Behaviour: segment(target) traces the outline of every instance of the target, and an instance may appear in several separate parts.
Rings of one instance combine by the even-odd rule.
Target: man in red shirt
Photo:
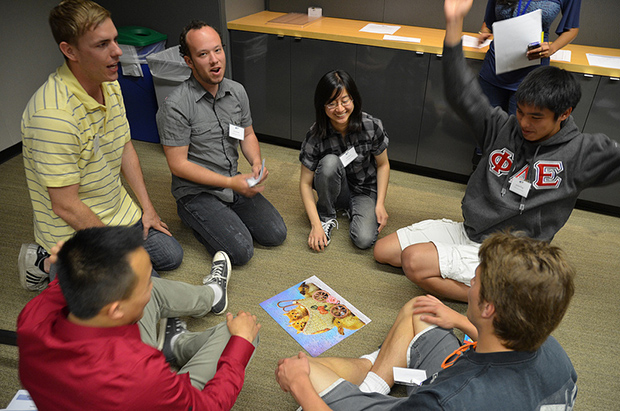
[[[215,265],[205,285],[198,286],[152,277],[150,257],[143,247],[141,231],[134,227],[97,227],[79,231],[57,251],[58,277],[38,296],[28,303],[18,318],[19,373],[22,384],[29,392],[39,410],[172,410],[227,410],[232,407],[243,385],[245,368],[254,351],[260,325],[251,313],[240,311],[235,318],[231,313],[226,313],[226,322],[202,332],[189,332],[173,320],[167,320],[167,330],[159,331],[164,353],[181,368],[178,373],[171,371],[165,355],[157,349],[157,324],[161,318],[184,316],[200,317],[212,312],[223,313],[227,305],[226,284],[230,274],[230,264]]]

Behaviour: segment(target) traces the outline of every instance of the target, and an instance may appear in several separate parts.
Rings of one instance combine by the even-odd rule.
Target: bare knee
[[[413,282],[418,284],[428,278],[428,277],[439,276],[439,265],[437,253],[435,246],[431,243],[418,243],[405,248],[402,252],[401,258],[403,271],[407,277]]]
[[[401,251],[400,244],[394,233],[377,241],[373,250],[373,255],[376,261],[383,264],[388,264],[397,267],[401,267]]]

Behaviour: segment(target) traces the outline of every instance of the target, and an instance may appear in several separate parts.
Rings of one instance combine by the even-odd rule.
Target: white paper
[[[569,50],[558,50],[549,58],[553,61],[570,62],[571,60],[571,51]]]
[[[384,25],[369,23],[358,31],[365,32],[383,34],[393,35],[397,31],[399,30],[401,26],[388,25]]]
[[[609,56],[586,53],[587,58],[590,66],[597,66],[609,68],[620,69],[620,57]]]
[[[37,410],[36,406],[32,400],[27,390],[22,389],[17,391],[17,392],[5,410]]]
[[[499,21],[493,23],[493,31],[495,47],[496,63],[496,73],[500,74],[529,66],[540,65],[540,59],[528,60],[526,53],[528,44],[541,41],[542,25],[542,12],[540,9],[531,13],[505,20]]]
[[[478,43],[478,37],[471,36],[467,35],[463,35],[462,38],[462,45],[465,47],[482,48],[487,46],[491,43],[491,39],[487,39],[481,44]]]
[[[262,166],[258,177],[257,178],[251,177],[247,179],[246,180],[248,184],[249,187],[253,187],[258,184],[263,177],[264,170],[265,164],[265,159],[263,159],[262,162]]]
[[[389,35],[385,34],[387,35],[384,35],[383,40],[401,41],[405,42],[420,43],[422,39],[418,38],[401,36]]]
[[[393,367],[394,380],[396,384],[397,383],[405,385],[419,385],[427,379],[426,371],[419,369],[413,369],[397,367]]]

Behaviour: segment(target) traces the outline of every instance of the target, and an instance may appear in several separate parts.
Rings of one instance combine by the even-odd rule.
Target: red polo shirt
[[[19,373],[22,384],[29,392],[39,410],[145,410],[230,410],[243,386],[245,368],[254,350],[254,346],[244,338],[232,336],[219,360],[216,373],[201,392],[192,386],[188,374],[177,374],[171,370],[162,353],[141,342],[138,324],[109,328],[101,328],[80,326],[67,320],[68,309],[57,279],[47,289],[28,303],[18,317],[17,327],[19,354]]]

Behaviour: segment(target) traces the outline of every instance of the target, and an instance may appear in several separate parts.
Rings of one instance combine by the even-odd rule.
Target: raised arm
[[[460,44],[463,28],[463,20],[470,10],[474,0],[445,0],[444,5],[444,10],[446,21],[446,31],[445,44],[451,47]]]

